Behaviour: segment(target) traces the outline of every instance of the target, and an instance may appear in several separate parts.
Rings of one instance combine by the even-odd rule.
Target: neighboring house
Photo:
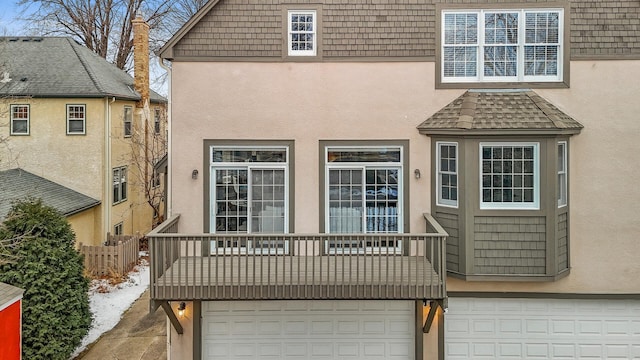
[[[168,220],[151,234],[151,301],[165,310],[172,323],[168,347],[171,358],[216,359],[489,359],[632,358],[640,356],[640,269],[637,258],[640,248],[640,189],[636,183],[640,103],[640,3],[636,1],[455,1],[342,1],[298,2],[221,0],[208,2],[160,51],[160,56],[171,62]]]
[[[9,212],[14,201],[22,200],[30,197],[42,200],[43,204],[54,208],[67,218],[76,235],[76,239],[92,239],[95,233],[95,224],[99,222],[100,213],[98,212],[100,201],[80,193],[69,188],[21,169],[0,170],[0,182],[2,190],[0,194],[0,221],[4,220]]]
[[[0,282],[0,358],[10,360],[20,360],[22,354],[21,350],[22,336],[22,297],[25,290]]]
[[[148,232],[161,214],[161,190],[152,171],[154,162],[165,154],[165,99],[149,89],[148,54],[148,26],[141,19],[136,23],[135,60],[135,79],[69,38],[59,37],[0,37],[0,139],[0,169],[20,168],[101,201],[97,209],[93,233],[77,238],[86,244],[97,245],[105,241],[107,232],[118,234],[131,234]],[[145,193],[155,193],[160,210],[156,215],[147,203]]]

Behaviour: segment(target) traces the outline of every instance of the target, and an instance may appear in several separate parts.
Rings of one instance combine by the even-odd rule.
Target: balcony
[[[179,234],[179,215],[170,218],[149,234],[151,269],[151,299],[156,300],[250,300],[285,299],[393,299],[401,300],[442,299],[446,296],[445,241],[447,234],[429,214],[425,214],[426,228],[431,233],[406,234]]]

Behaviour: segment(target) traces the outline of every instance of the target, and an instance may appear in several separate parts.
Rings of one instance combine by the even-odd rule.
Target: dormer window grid
[[[562,65],[563,9],[533,10],[478,10],[444,11],[442,33],[442,71],[441,76],[443,82],[517,82],[534,81],[539,82],[562,81]]]
[[[316,56],[317,52],[316,36],[317,32],[316,21],[316,10],[292,10],[288,12],[288,56]]]

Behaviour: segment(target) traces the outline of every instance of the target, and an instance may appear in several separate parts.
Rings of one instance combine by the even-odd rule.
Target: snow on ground
[[[143,260],[141,265],[136,266],[128,275],[127,280],[115,286],[110,285],[108,280],[93,280],[90,285],[89,294],[90,310],[93,316],[93,321],[88,333],[83,339],[80,345],[72,355],[72,359],[83,351],[87,346],[95,341],[104,333],[112,329],[120,320],[124,312],[131,307],[134,301],[138,299],[149,286],[149,267],[147,262]]]

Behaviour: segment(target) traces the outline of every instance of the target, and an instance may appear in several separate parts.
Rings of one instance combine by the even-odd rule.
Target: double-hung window
[[[285,146],[257,146],[253,147],[231,146],[211,146],[211,173],[211,232],[221,234],[255,233],[260,234],[280,234],[288,232],[288,181],[289,149]],[[239,250],[286,251],[286,243],[282,241],[265,241],[251,240],[245,244],[221,242],[213,244],[212,251],[217,247],[233,248]]]
[[[445,10],[442,14],[442,41],[441,76],[442,82],[562,82],[563,23],[563,9],[515,9],[511,10]]]
[[[133,111],[133,110],[131,106],[125,106],[124,108],[123,121],[123,133],[125,137],[130,137],[132,134]]]
[[[127,200],[127,167],[118,167],[113,169],[113,205]]]
[[[480,164],[481,168],[480,179],[480,209],[539,209],[540,190],[539,149],[539,143],[526,143],[515,142],[511,143],[480,143]]]
[[[67,105],[67,135],[76,134],[86,134],[86,109],[85,105]]]
[[[123,235],[123,222],[117,223],[119,224],[114,225],[114,235],[118,236],[119,235]]]
[[[29,105],[10,105],[10,135],[29,135],[29,117],[30,119]]]
[[[402,147],[329,147],[325,147],[326,178],[325,231],[329,233],[395,233],[402,232],[403,217],[402,210]]]
[[[453,142],[437,142],[437,157],[438,161],[437,166],[437,195],[438,205],[444,206],[457,207],[458,205],[458,150],[457,143]]]
[[[316,56],[317,52],[317,43],[316,10],[290,10],[288,13],[288,56]]]
[[[159,108],[155,108],[154,111],[154,133],[156,134],[160,134],[161,128],[161,109]]]
[[[558,150],[557,168],[558,192],[558,207],[567,206],[567,141],[562,141],[558,143],[557,151]]]

